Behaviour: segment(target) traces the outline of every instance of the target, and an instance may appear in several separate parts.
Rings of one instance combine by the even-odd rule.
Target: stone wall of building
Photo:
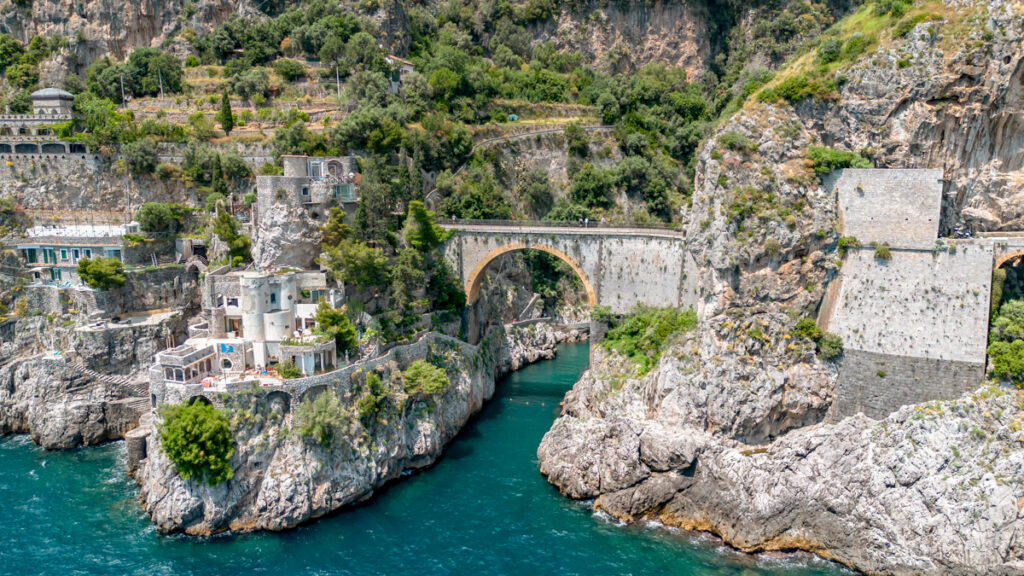
[[[898,169],[847,169],[835,173],[825,187],[837,190],[841,224],[844,235],[857,237],[864,245],[873,242],[886,243],[895,247],[930,249],[937,239],[942,195],[942,170]]]
[[[984,380],[984,363],[977,363],[868,352],[847,349],[840,363],[838,379],[833,404],[828,415],[831,421],[837,421],[860,412],[871,418],[884,418],[902,406],[943,399],[955,398],[977,387]]]

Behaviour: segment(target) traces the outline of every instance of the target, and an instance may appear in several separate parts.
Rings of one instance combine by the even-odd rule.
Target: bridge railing
[[[516,228],[577,228],[612,229],[641,229],[664,230],[683,232],[683,227],[677,224],[659,223],[626,223],[590,222],[585,226],[577,222],[565,221],[517,220],[489,219],[456,219],[440,217],[436,221],[443,226],[490,226]]]

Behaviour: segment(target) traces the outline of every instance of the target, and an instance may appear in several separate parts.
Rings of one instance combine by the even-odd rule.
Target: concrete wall
[[[501,254],[526,248],[541,249],[555,254],[569,262],[581,277],[590,296],[591,292],[598,305],[609,306],[615,313],[626,313],[639,304],[661,307],[688,308],[696,304],[696,267],[686,249],[685,240],[678,236],[653,231],[649,234],[629,234],[568,229],[564,232],[484,232],[460,230],[445,244],[444,253],[458,273],[472,301],[472,287],[482,276],[483,269]]]
[[[829,420],[836,421],[860,412],[872,418],[883,418],[904,405],[957,397],[981,384],[984,378],[984,364],[858,351],[847,349],[841,361],[834,402],[829,413]]]
[[[846,169],[833,174],[826,186],[837,190],[843,235],[855,235],[864,245],[872,242],[885,243],[895,247],[930,249],[937,240],[942,191],[942,170],[896,169]]]

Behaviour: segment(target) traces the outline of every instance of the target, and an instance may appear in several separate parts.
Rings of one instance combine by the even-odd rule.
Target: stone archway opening
[[[506,254],[529,250],[535,250],[552,255],[565,263],[582,283],[589,309],[594,307],[598,304],[596,291],[591,280],[577,261],[564,252],[550,245],[539,243],[528,244],[519,242],[515,242],[493,250],[478,262],[467,277],[464,289],[467,297],[467,305],[472,305],[479,300],[485,272],[490,264]]]

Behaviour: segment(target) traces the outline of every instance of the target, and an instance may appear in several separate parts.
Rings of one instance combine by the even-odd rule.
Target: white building
[[[158,354],[156,363],[165,383],[191,385],[202,382],[206,386],[218,388],[236,381],[281,380],[273,369],[281,364],[293,362],[303,375],[308,376],[334,369],[338,362],[334,338],[313,332],[316,313],[321,301],[334,308],[340,304],[340,291],[328,288],[325,274],[317,271],[262,272],[258,271],[214,271],[205,276],[202,289],[203,322],[189,328],[190,338],[182,345]]]

